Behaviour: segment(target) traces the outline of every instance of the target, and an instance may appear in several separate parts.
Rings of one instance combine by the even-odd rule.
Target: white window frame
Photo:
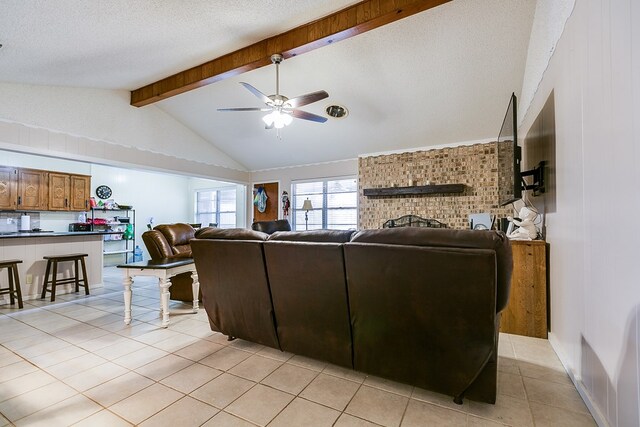
[[[235,222],[232,228],[237,226],[237,192],[235,187],[222,187],[220,188],[206,188],[198,189],[194,190],[194,219],[196,223],[199,222],[199,214],[215,214],[215,222],[219,228],[221,226],[220,217],[221,214],[234,213]],[[215,212],[198,212],[198,193],[213,193],[214,191],[216,194],[216,199]],[[220,211],[220,192],[225,191],[230,191],[233,190],[235,197],[235,207],[233,211]],[[202,224],[202,226],[207,226],[210,224]]]
[[[298,211],[305,212],[301,209],[296,209],[296,202],[297,196],[294,190],[296,184],[312,183],[317,182],[323,182],[323,190],[322,194],[323,200],[323,208],[318,208],[314,207],[311,211],[322,210],[322,228],[326,230],[328,221],[328,210],[355,209],[352,207],[347,207],[327,208],[327,201],[328,196],[327,187],[327,183],[330,181],[335,181],[351,179],[356,179],[356,203],[355,207],[356,213],[356,222],[353,228],[357,230],[357,226],[359,207],[358,180],[357,176],[349,175],[351,176],[343,176],[309,179],[292,181],[291,186],[292,203],[291,204],[291,216],[290,214],[292,229],[294,230],[298,230],[296,220],[296,212]],[[301,230],[305,230],[303,226]]]

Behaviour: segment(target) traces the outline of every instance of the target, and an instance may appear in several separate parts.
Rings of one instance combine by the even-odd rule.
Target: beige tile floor
[[[57,303],[30,299],[22,310],[0,304],[0,426],[121,426],[131,425],[154,426],[400,426],[594,426],[593,420],[547,341],[501,334],[497,404],[489,405],[467,400],[459,407],[449,397],[239,340],[227,342],[226,337],[210,330],[204,309],[193,315],[187,306],[172,301],[171,325],[166,329],[160,328],[158,289],[152,278],[138,279],[134,285],[133,322],[130,326],[123,325],[120,274],[114,269],[105,269],[105,287],[94,289],[89,297],[73,294],[59,295]]]

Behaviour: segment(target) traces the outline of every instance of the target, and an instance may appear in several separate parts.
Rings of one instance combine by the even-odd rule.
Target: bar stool
[[[17,299],[19,308],[21,309],[23,308],[23,304],[17,264],[22,263],[23,260],[8,260],[0,261],[0,270],[7,267],[8,274],[8,278],[9,288],[0,288],[0,295],[9,294],[10,296],[10,304],[15,304],[15,299]]]
[[[71,283],[75,283],[75,291],[78,292],[80,286],[85,287],[85,294],[89,296],[89,289],[85,262],[84,258],[88,256],[88,254],[66,254],[68,255],[45,256],[42,258],[47,260],[47,263],[41,299],[44,299],[47,291],[51,292],[51,302],[55,301],[55,290],[56,286]],[[57,278],[58,262],[74,261],[74,276],[58,280]],[[80,280],[78,265],[80,261],[82,269],[82,277]],[[46,287],[51,283],[51,291]],[[49,273],[52,269],[51,279],[49,279]],[[84,283],[80,284],[81,279]]]

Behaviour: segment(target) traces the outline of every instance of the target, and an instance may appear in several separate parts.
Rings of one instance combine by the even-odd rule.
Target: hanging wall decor
[[[287,191],[283,191],[282,196],[282,200],[283,218],[287,219],[289,215],[290,204],[290,200]]]

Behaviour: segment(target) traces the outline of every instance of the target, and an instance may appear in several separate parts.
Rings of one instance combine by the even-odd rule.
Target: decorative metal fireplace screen
[[[387,220],[382,226],[382,228],[407,227],[417,227],[440,228],[447,228],[447,225],[438,221],[434,219],[427,219],[414,215],[406,215],[399,218]]]

